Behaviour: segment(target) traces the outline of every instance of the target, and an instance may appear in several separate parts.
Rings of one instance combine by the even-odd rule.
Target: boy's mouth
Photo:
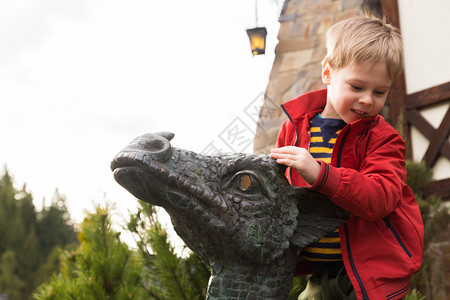
[[[363,111],[356,109],[351,109],[351,111],[358,115],[362,117],[368,116],[368,112],[367,114],[365,111]]]

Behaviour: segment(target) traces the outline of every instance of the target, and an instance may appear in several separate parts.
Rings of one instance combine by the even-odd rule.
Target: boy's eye
[[[356,90],[357,91],[363,90],[362,89],[362,87],[354,85],[351,85],[352,89]]]

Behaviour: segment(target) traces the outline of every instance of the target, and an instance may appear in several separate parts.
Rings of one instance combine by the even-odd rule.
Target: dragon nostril
[[[152,139],[154,140],[147,141],[144,146],[145,150],[147,150],[153,152],[157,152],[163,150],[165,147],[165,142],[159,139]]]

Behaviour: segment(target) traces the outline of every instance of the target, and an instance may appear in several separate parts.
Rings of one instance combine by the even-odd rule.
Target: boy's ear
[[[329,85],[330,84],[331,76],[331,71],[330,66],[327,59],[325,58],[322,62],[322,80],[325,85]]]

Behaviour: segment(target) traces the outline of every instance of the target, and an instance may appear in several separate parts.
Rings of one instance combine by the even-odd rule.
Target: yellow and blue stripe
[[[319,114],[310,120],[310,146],[309,151],[314,158],[329,164],[331,161],[331,155],[338,135],[345,126],[346,124],[343,120],[323,118]],[[325,237],[303,249],[302,253],[302,257],[312,263],[315,269],[323,268],[325,264],[343,260],[342,259],[340,244],[339,229],[326,235]]]

